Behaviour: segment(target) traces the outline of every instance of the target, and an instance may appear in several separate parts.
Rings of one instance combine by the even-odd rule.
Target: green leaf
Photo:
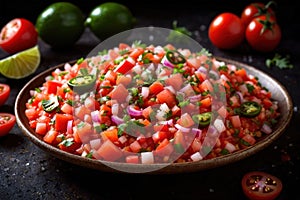
[[[266,62],[266,66],[269,68],[273,67],[277,67],[281,69],[292,69],[294,67],[290,62],[290,57],[291,56],[287,55],[284,57],[281,55],[277,53],[276,53],[272,59],[267,59]]]

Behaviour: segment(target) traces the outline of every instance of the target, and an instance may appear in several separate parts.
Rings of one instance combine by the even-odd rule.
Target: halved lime
[[[41,57],[38,45],[37,45],[33,47],[17,53],[1,60],[0,61],[0,73],[5,76],[9,78],[16,79],[20,79],[28,76],[34,73],[38,67],[40,63]]]

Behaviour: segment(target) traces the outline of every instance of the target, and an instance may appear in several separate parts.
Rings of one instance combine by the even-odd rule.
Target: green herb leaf
[[[269,69],[270,68],[274,66],[277,67],[281,69],[292,69],[294,67],[290,62],[290,56],[288,55],[284,57],[281,55],[277,53],[276,53],[274,57],[271,59],[267,59],[266,61],[266,65]]]

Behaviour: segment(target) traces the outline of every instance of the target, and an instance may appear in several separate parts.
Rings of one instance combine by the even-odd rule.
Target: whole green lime
[[[39,15],[36,21],[36,26],[39,36],[44,42],[48,44],[54,48],[66,48],[71,46],[75,44],[79,39],[84,31],[85,25],[84,26],[85,19],[84,15],[80,9],[80,8],[73,4],[68,2],[57,2],[52,4],[51,4],[42,11]]]
[[[90,13],[87,18],[85,22],[85,25],[90,28],[91,31],[101,40],[103,40],[109,37],[126,30],[133,28],[136,22],[136,18],[133,15],[129,9],[129,8],[122,4],[114,2],[107,2],[99,5],[94,8]]]

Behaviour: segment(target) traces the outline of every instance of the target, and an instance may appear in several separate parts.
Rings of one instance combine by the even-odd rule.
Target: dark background
[[[193,32],[193,38],[215,55],[246,63],[256,67],[273,77],[283,84],[292,97],[294,108],[294,116],[289,126],[283,135],[271,145],[260,152],[241,161],[217,168],[193,173],[165,175],[122,174],[101,172],[85,168],[65,162],[54,157],[41,150],[25,137],[16,125],[9,135],[0,138],[0,199],[6,200],[15,199],[104,199],[225,199],[245,199],[241,189],[240,181],[243,175],[247,172],[255,170],[265,171],[275,175],[282,180],[284,189],[278,199],[299,199],[300,171],[300,147],[299,124],[300,118],[299,111],[300,97],[299,93],[300,61],[299,24],[296,18],[300,8],[292,1],[278,0],[275,8],[278,22],[282,29],[282,39],[276,51],[264,54],[252,51],[245,43],[238,49],[227,51],[218,49],[211,44],[207,36],[208,27],[213,18],[219,13],[227,11],[240,15],[242,9],[252,1],[217,0],[183,1],[165,1],[151,0],[149,1],[117,1],[127,6],[138,20],[137,27],[148,26],[150,25],[171,28],[173,20],[177,20],[179,26],[184,26]],[[0,81],[11,85],[12,89],[11,95],[7,103],[0,110],[13,113],[14,103],[16,97],[21,88],[34,76],[48,68],[65,62],[83,57],[99,43],[98,39],[87,29],[83,35],[73,48],[62,51],[55,51],[40,40],[39,45],[42,58],[40,66],[35,74],[20,80],[11,80],[0,75]],[[39,14],[47,6],[56,1],[36,0],[19,1],[11,0],[2,0],[0,7],[0,25],[2,26],[12,19],[18,17],[24,17],[34,22]],[[266,68],[265,60],[273,57],[275,53],[290,56],[294,69]],[[87,16],[93,7],[106,1],[82,0],[70,1],[81,8]],[[0,50],[0,59],[9,55]]]

